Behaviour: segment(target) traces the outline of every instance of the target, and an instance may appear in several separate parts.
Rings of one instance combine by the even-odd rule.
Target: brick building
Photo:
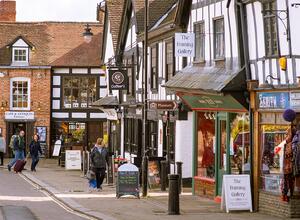
[[[99,67],[101,63],[99,58],[101,49],[102,31],[102,24],[98,22],[89,23],[94,35],[93,40],[89,43],[84,42],[82,34],[87,23],[71,22],[15,22],[16,14],[15,1],[0,1],[0,133],[2,133],[8,142],[11,136],[18,130],[24,130],[26,134],[26,140],[27,146],[34,133],[39,133],[47,156],[50,150],[51,111],[53,104],[52,96],[54,91],[51,87],[53,79],[52,74],[56,68],[61,68],[74,69],[86,68],[90,70],[94,67]]]

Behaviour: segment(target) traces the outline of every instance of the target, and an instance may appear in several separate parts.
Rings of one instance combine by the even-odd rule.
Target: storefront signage
[[[300,109],[300,92],[291,92],[290,95],[290,107],[293,109]]]
[[[290,107],[290,97],[288,92],[265,92],[263,93],[259,93],[258,96],[258,105],[260,109],[285,109]]]
[[[110,69],[109,72],[109,86],[110,90],[127,90],[128,88],[128,82],[127,69],[121,69],[115,68],[117,69]]]
[[[224,207],[225,204],[227,214],[230,210],[250,210],[252,213],[252,201],[250,183],[250,176],[248,175],[225,175],[223,176],[222,197],[221,208],[225,208]]]
[[[195,34],[193,33],[176,33],[175,36],[175,56],[178,57],[194,57],[195,55]]]
[[[172,110],[176,110],[178,107],[178,105],[176,101],[150,101],[149,104],[149,108],[153,110],[163,110],[167,111]]]
[[[139,170],[135,165],[131,164],[125,164],[121,166],[120,166],[118,170],[118,175],[116,189],[116,195],[118,199],[122,196],[127,195],[131,195],[135,196],[139,199]]]
[[[8,120],[34,120],[34,112],[20,112],[8,111],[10,112],[5,112],[5,119]]]
[[[54,145],[54,149],[52,155],[53,156],[59,156],[61,148],[61,143],[62,145],[61,140],[57,140]]]
[[[66,150],[65,155],[66,159],[65,157],[66,169],[69,170],[81,170],[81,151],[79,150]]]

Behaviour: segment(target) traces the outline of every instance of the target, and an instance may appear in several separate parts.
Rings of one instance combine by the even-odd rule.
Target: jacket
[[[0,152],[6,153],[6,143],[4,137],[0,137]]]
[[[292,143],[292,147],[294,156],[293,160],[294,164],[294,175],[296,176],[300,176],[300,131],[297,131],[297,132],[293,139]]]
[[[30,155],[36,157],[38,157],[39,153],[39,151],[41,155],[42,153],[41,147],[39,141],[35,142],[34,140],[30,143],[29,147],[30,151]]]
[[[95,146],[94,147],[91,151],[90,160],[91,160],[91,164],[92,168],[106,168],[106,164],[108,164],[108,152],[106,148],[104,147],[99,148]]]
[[[24,137],[17,136],[14,140],[13,145],[13,149],[15,150],[19,150],[21,151],[25,149],[25,144]]]

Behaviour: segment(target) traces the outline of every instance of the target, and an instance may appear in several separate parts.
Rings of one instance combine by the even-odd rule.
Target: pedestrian
[[[0,132],[0,157],[1,161],[0,165],[3,166],[4,162],[4,155],[6,152],[6,143],[4,138]]]
[[[90,157],[92,169],[95,172],[97,185],[97,189],[98,191],[102,190],[102,184],[105,177],[106,170],[106,166],[108,163],[108,152],[103,142],[103,140],[102,138],[98,138],[94,147],[92,148]]]
[[[36,172],[36,167],[39,161],[39,153],[42,154],[42,152],[39,140],[39,136],[36,134],[35,134],[33,139],[29,146],[31,158],[32,158],[31,169],[32,172]]]
[[[18,160],[24,160],[25,156],[24,157],[25,142],[24,138],[25,132],[21,130],[19,134],[15,136],[15,137],[13,141],[13,145],[14,157],[7,166],[9,171],[11,171],[11,169],[15,164]]]

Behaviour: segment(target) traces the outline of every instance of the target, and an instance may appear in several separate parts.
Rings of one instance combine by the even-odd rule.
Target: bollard
[[[178,185],[179,183],[179,194],[181,194],[182,190],[182,164],[184,163],[180,162],[176,162],[177,168],[177,173],[179,176],[179,180]]]
[[[167,181],[167,161],[163,160],[162,162],[161,160],[161,191],[166,191]]]
[[[178,215],[180,214],[179,197],[179,182],[178,184],[179,179],[179,175],[177,174],[170,174],[168,175],[169,183],[169,193],[168,210],[168,215]]]

